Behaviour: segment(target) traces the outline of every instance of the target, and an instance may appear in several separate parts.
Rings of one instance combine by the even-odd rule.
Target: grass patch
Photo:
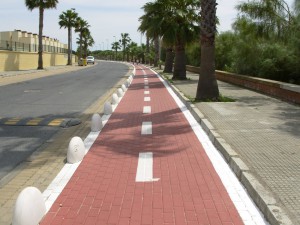
[[[161,76],[169,82],[173,84],[174,83],[172,79],[171,80],[171,75],[168,73],[162,73],[164,72],[160,73]]]
[[[192,103],[205,102],[235,102],[235,100],[229,97],[223,96],[221,93],[217,99],[211,99],[197,100],[194,98],[190,96],[186,96]]]

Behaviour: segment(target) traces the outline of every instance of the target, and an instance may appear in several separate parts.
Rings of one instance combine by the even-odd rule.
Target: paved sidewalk
[[[91,148],[66,186],[58,197],[45,217],[41,224],[121,224],[177,224],[181,225],[192,224],[234,225],[239,224],[266,224],[240,185],[235,183],[235,178],[196,122],[183,106],[179,107],[163,84],[152,71],[141,66],[137,66],[136,75],[130,87]]]
[[[195,103],[191,110],[193,111],[198,110],[194,114],[205,127],[219,149],[224,155],[229,163],[236,171],[240,179],[250,193],[252,197],[263,211],[266,216],[277,225],[281,220],[283,225],[288,223],[285,219],[287,215],[293,222],[293,224],[300,224],[300,194],[299,190],[300,184],[300,106],[287,103],[282,101],[256,92],[218,81],[219,89],[222,95],[235,99],[235,102],[227,103]],[[174,81],[173,83],[180,92],[187,97],[195,97],[198,80],[198,74],[188,73],[189,80],[185,81]]]

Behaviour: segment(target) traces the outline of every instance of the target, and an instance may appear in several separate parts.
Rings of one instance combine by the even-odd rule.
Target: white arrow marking
[[[151,152],[141,152],[143,153],[139,153],[139,156],[137,169],[136,178],[136,182],[152,182],[157,181],[160,179],[158,178],[153,178],[153,153]]]

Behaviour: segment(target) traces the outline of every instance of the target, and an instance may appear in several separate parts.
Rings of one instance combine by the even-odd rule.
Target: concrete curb
[[[172,89],[184,104],[209,137],[211,141],[218,151],[220,151],[232,170],[236,175],[239,180],[243,185],[246,189],[249,195],[263,214],[269,223],[273,225],[292,225],[293,223],[286,213],[281,208],[277,206],[277,201],[273,196],[251,173],[251,171],[247,165],[243,161],[239,156],[223,138],[218,134],[213,126],[210,122],[192,102],[187,98],[184,95],[181,91],[166,79],[161,76],[168,83]]]

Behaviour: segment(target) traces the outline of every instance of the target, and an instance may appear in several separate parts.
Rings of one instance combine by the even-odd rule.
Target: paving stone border
[[[161,76],[170,86],[176,94],[185,105],[207,134],[214,145],[221,153],[229,165],[240,181],[244,186],[250,196],[257,206],[261,211],[269,223],[273,225],[292,225],[293,223],[290,219],[285,211],[281,208],[277,206],[277,201],[272,195],[251,173],[248,166],[243,161],[239,156],[231,147],[215,130],[215,129],[209,121],[201,112],[188,98],[184,96],[184,93],[166,79]]]

